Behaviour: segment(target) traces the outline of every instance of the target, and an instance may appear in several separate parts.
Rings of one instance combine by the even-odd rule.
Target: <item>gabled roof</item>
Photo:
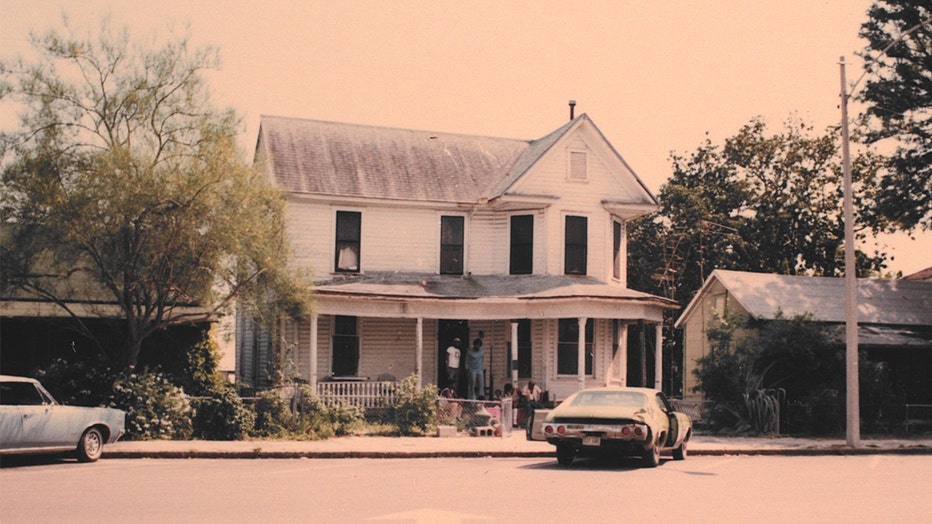
[[[265,115],[261,117],[257,149],[270,164],[272,176],[281,188],[290,193],[427,202],[475,203],[501,196],[545,155],[569,131],[584,122],[592,123],[587,115],[582,114],[542,138],[535,140],[508,139],[350,124]],[[638,178],[638,181],[655,204],[655,199]]]
[[[928,267],[915,273],[908,275],[904,277],[905,280],[922,281],[928,281],[932,280],[932,267]]]
[[[715,270],[675,323],[679,328],[687,319],[715,282],[719,282],[738,303],[752,316],[765,319],[772,318],[781,310],[786,318],[809,313],[817,321],[833,323],[845,322],[845,282],[842,278],[794,276],[722,270]],[[902,280],[858,279],[858,322],[879,325],[918,326],[932,326],[932,282],[923,282]]]

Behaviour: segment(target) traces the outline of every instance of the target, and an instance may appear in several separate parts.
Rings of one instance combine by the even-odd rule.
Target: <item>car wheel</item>
[[[558,445],[556,449],[556,453],[558,462],[561,466],[570,466],[574,460],[575,454],[575,450],[571,446],[563,445]]]
[[[686,459],[687,455],[687,441],[684,440],[679,447],[675,448],[672,453],[674,460],[682,461]]]
[[[654,468],[658,466],[660,462],[660,447],[658,443],[656,443],[650,448],[644,450],[642,457],[644,466],[651,468]]]
[[[98,460],[102,456],[103,438],[99,429],[93,427],[86,430],[82,435],[78,443],[76,451],[77,457],[80,462],[93,462]]]

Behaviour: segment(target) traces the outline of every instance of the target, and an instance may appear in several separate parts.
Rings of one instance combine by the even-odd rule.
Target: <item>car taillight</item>
[[[635,435],[639,436],[643,435],[643,431],[641,427],[640,426],[636,426],[634,431],[635,433]]]
[[[549,425],[546,425],[544,428],[544,432],[548,434],[552,434],[554,431],[553,426]]]
[[[631,431],[631,428],[627,426],[626,426],[622,428],[622,434],[626,436],[630,435]]]
[[[561,425],[557,427],[557,433],[561,435],[565,434],[566,430],[566,428],[562,425]]]

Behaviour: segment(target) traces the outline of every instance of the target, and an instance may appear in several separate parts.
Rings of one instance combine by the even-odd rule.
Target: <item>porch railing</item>
[[[335,381],[331,382],[317,382],[317,394],[322,401],[329,404],[341,403],[362,408],[370,408],[386,406],[391,404],[394,398],[396,383],[392,382],[344,381]]]

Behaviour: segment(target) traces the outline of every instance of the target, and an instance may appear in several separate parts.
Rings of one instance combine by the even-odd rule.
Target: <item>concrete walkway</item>
[[[430,437],[398,437],[358,436],[340,437],[316,441],[272,440],[221,441],[192,440],[188,441],[121,441],[104,448],[103,458],[397,458],[462,457],[554,457],[554,447],[546,442],[527,441],[523,432],[516,431],[505,437],[474,437],[462,435],[448,438]],[[693,456],[726,455],[785,455],[789,456],[871,454],[932,454],[932,437],[910,439],[863,439],[858,447],[849,449],[843,439],[804,439],[784,437],[761,438],[729,437],[698,435],[689,442],[688,453]]]

